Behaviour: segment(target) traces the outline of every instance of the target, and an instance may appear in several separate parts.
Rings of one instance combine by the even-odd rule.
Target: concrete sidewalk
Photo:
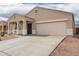
[[[4,55],[2,56],[6,55],[17,56],[48,56],[56,47],[64,38],[66,36],[49,36],[45,37],[35,36],[24,36],[22,37],[21,37],[9,40],[3,41],[0,42],[0,55]]]

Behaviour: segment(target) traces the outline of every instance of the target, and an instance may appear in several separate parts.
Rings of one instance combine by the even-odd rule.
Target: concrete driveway
[[[12,56],[48,56],[56,47],[64,38],[66,36],[49,36],[45,37],[37,36],[23,36],[21,37],[9,40],[1,41],[0,42],[0,56],[6,56],[4,55],[9,56],[7,55]]]

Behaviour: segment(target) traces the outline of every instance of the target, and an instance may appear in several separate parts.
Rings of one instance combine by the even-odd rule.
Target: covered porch
[[[35,26],[35,22],[34,19],[27,17],[22,17],[18,19],[18,18],[13,19],[9,21],[8,22],[8,34],[13,34],[24,35],[31,34],[35,34],[36,30]]]

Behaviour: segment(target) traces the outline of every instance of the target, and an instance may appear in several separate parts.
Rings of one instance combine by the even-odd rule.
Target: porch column
[[[17,20],[17,33],[15,34],[19,34],[19,22]]]
[[[32,34],[36,34],[36,25],[34,20],[32,23]]]
[[[26,25],[26,21],[23,21],[23,35],[26,35],[27,33]]]
[[[8,21],[8,30],[7,31],[9,35],[10,33],[10,28],[9,30],[10,25],[9,27],[10,23]]]

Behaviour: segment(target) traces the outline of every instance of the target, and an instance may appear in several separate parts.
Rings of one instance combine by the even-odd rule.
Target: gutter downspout
[[[75,23],[74,15],[72,13],[72,18],[73,22],[72,27],[73,25],[72,29],[73,27],[73,36],[76,36],[76,32]]]

